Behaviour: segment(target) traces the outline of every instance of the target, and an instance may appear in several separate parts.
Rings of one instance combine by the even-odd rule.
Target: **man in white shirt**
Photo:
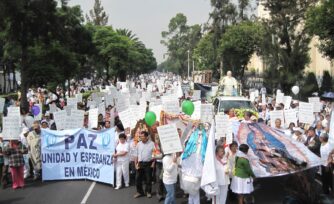
[[[136,176],[136,186],[137,192],[134,196],[134,198],[138,198],[139,197],[144,196],[144,192],[142,184],[142,182],[145,178],[145,192],[147,197],[150,198],[152,197],[151,190],[152,192],[152,169],[154,164],[153,161],[152,155],[154,148],[154,144],[153,142],[149,140],[149,136],[148,132],[144,131],[142,131],[140,135],[140,137],[141,141],[137,144],[137,151],[136,149],[137,154],[137,158],[135,159],[135,163],[137,171]]]

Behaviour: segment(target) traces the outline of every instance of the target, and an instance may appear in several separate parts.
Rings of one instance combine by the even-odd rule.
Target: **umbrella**
[[[327,92],[322,95],[323,98],[334,99],[334,92]]]

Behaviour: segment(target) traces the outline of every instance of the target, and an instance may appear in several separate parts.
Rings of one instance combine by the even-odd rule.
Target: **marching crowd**
[[[137,187],[134,198],[145,196],[151,199],[154,190],[159,201],[164,200],[165,204],[176,204],[176,193],[183,187],[180,177],[182,157],[182,153],[163,154],[157,132],[153,135],[147,130],[140,131],[140,139],[136,142],[129,128],[124,128],[123,124],[113,106],[107,106],[105,115],[100,114],[98,120],[98,126],[93,129],[100,130],[115,127],[116,147],[114,154],[116,179],[115,190],[122,189],[122,182],[126,188],[133,184]],[[23,128],[19,140],[3,140],[0,134],[0,158],[1,186],[6,189],[11,179],[12,189],[23,188],[25,179],[31,177],[35,180],[41,179],[42,168],[41,161],[41,128],[56,130],[56,126],[52,113],[45,111],[41,119],[36,122],[30,111],[21,110]],[[253,182],[255,176],[253,172],[247,154],[250,147],[246,144],[239,144],[234,141],[230,144],[226,144],[225,140],[216,140],[215,159],[216,172],[219,191],[212,199],[212,203],[226,203],[227,195],[233,196],[237,195],[239,204],[255,202],[248,195],[254,191]],[[321,169],[323,192],[328,194],[332,188],[332,168],[334,164],[334,150],[333,145],[329,143],[329,124],[331,109],[331,103],[324,103],[323,110],[315,115],[315,120],[313,124],[290,123],[286,128],[282,119],[275,119],[275,129],[283,132],[298,142],[302,143],[325,162]],[[241,122],[248,123],[256,122],[270,124],[270,112],[274,110],[284,110],[284,104],[275,104],[275,99],[262,105],[259,98],[254,104],[257,110],[256,114],[246,111]],[[66,106],[66,100],[62,98],[63,90],[59,89],[55,94],[42,89],[31,89],[28,94],[30,108],[35,104],[41,103],[45,105],[55,103],[60,110]],[[199,192],[195,194],[184,193],[184,196],[188,196],[189,204],[200,204]],[[77,84],[71,87],[70,94],[81,93],[86,91],[84,87]],[[225,112],[231,120],[241,120],[236,115],[234,110],[230,109]],[[17,101],[6,99],[4,115],[7,107],[18,105]],[[85,112],[83,127],[88,128],[88,112]],[[298,101],[291,102],[291,108],[298,108]],[[78,104],[78,108],[87,111],[87,107],[83,104]],[[179,138],[182,134],[182,130],[178,129]],[[152,128],[157,128],[159,121]],[[152,183],[157,183],[153,189]],[[110,114],[113,110],[116,114]],[[186,147],[188,141],[184,141]]]

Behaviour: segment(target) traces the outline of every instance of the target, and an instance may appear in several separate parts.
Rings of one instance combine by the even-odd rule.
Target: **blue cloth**
[[[184,151],[182,155],[182,160],[183,160],[189,157],[191,154],[196,153],[197,148],[197,144],[199,135],[199,129],[196,129],[192,134],[189,139],[186,146]],[[205,129],[203,129],[202,132],[202,136],[201,153],[200,151],[201,155],[202,162],[204,162],[206,149],[208,141],[208,138]]]
[[[165,204],[176,204],[175,197],[175,184],[164,184],[165,186],[165,188],[167,192],[166,197],[164,203]]]

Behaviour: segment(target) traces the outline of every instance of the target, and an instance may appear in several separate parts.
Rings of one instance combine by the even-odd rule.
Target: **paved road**
[[[0,204],[81,204],[85,196],[87,197],[86,204],[129,204],[127,203],[136,204],[157,204],[158,202],[155,196],[151,199],[144,197],[136,199],[132,198],[135,192],[135,187],[130,187],[125,189],[115,190],[109,185],[98,183],[91,188],[94,182],[88,181],[65,181],[43,182],[34,182],[28,179],[25,189],[12,190],[10,187],[4,190],[0,190]],[[274,178],[260,179],[256,185],[255,198],[257,204],[281,204],[284,196],[284,185],[283,187],[284,177]],[[177,204],[186,204],[188,200],[180,195],[177,199]],[[201,203],[205,204],[211,202],[205,202],[204,194]],[[89,197],[86,196],[89,189],[92,189]],[[234,204],[236,202],[229,201],[230,204]]]

